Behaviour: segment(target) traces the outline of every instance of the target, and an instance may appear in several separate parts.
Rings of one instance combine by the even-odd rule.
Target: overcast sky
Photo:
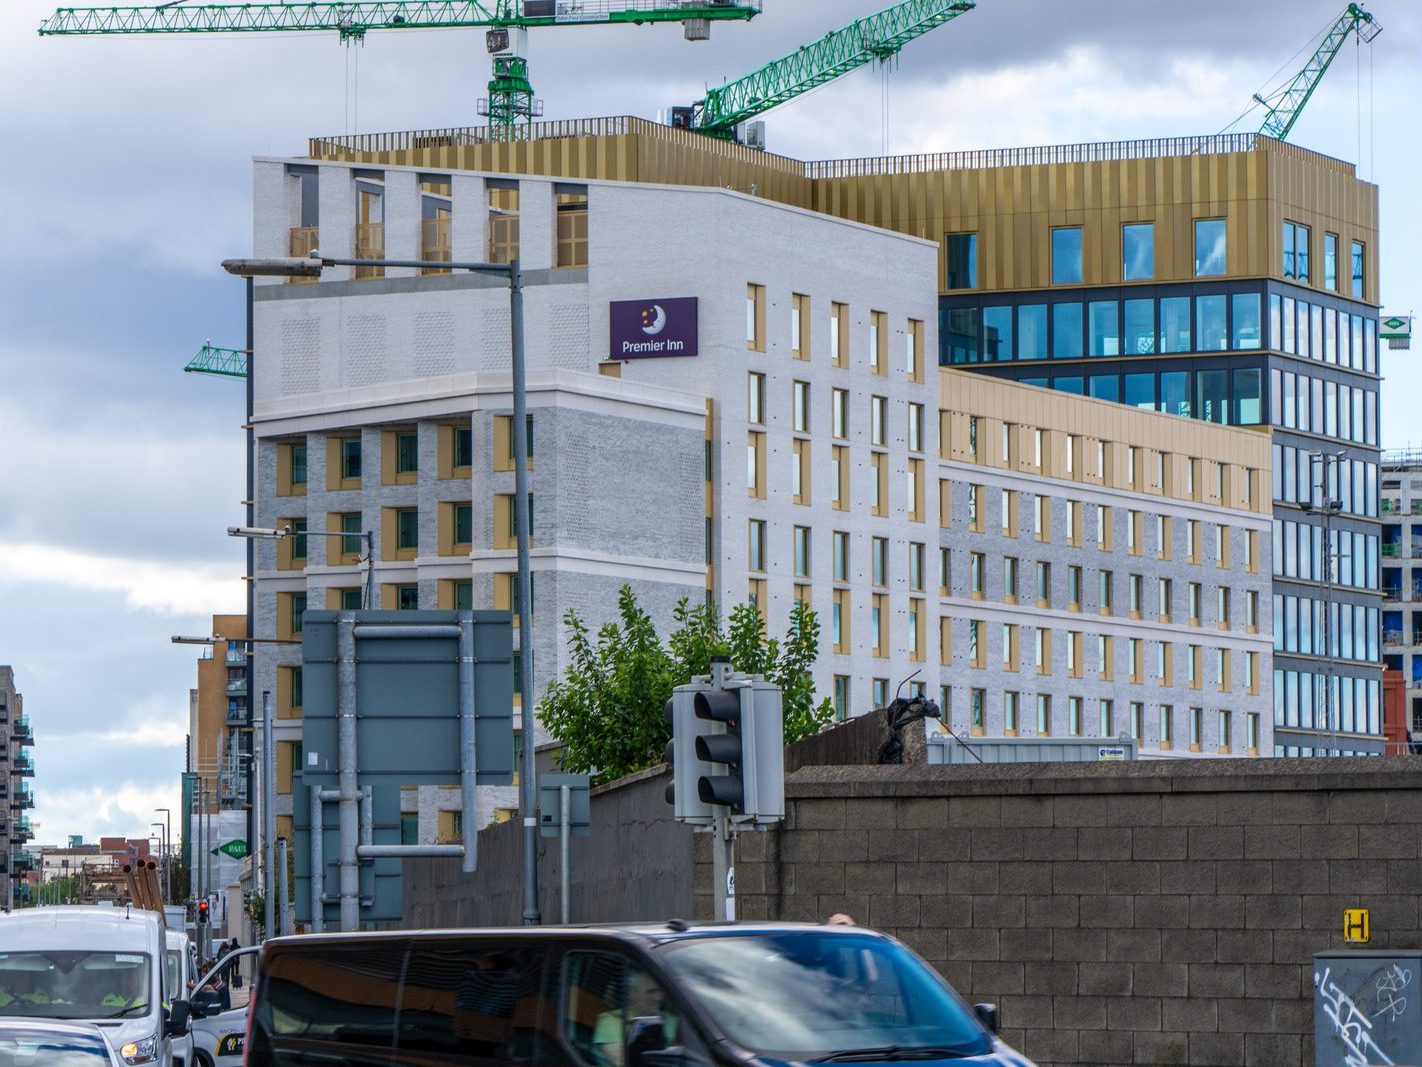
[[[211,614],[242,611],[242,547],[223,532],[242,518],[241,385],[180,372],[205,339],[236,348],[242,343],[242,289],[217,263],[250,250],[250,156],[303,153],[307,136],[472,124],[489,71],[479,31],[373,32],[363,48],[343,49],[332,34],[39,38],[35,30],[55,5],[37,0],[0,2],[0,560],[0,663],[12,664],[36,733],[37,843],[61,841],[70,833],[147,835],[155,806],[176,807],[196,649],[170,645],[172,633],[207,633]],[[1342,8],[1341,0],[981,0],[978,8],[908,47],[889,81],[889,150],[909,152],[1213,133],[1223,130]],[[709,44],[686,44],[677,27],[563,28],[535,34],[530,69],[549,118],[635,113],[647,117],[886,4],[887,0],[765,0],[765,14],[746,24],[717,24]],[[1379,0],[1370,6],[1385,29],[1371,50],[1346,45],[1290,140],[1350,161],[1361,161],[1361,175],[1382,186],[1382,298],[1391,311],[1422,304],[1422,212],[1414,194],[1422,163],[1416,128],[1422,93],[1422,18],[1415,0]],[[805,159],[878,154],[883,141],[880,73],[864,69],[768,116],[769,149]],[[1422,384],[1406,353],[1384,354],[1383,444],[1422,444],[1413,413]]]

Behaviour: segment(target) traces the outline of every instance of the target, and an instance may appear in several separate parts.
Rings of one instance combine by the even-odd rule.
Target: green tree
[[[681,600],[674,611],[675,627],[664,643],[629,586],[619,592],[617,619],[602,626],[594,636],[576,611],[565,615],[570,662],[564,677],[550,686],[538,709],[544,725],[562,746],[561,765],[574,772],[593,772],[600,783],[660,764],[670,734],[663,710],[673,688],[708,672],[712,655],[729,655],[735,671],[760,675],[782,688],[786,743],[817,732],[834,717],[828,699],[816,703],[810,670],[818,652],[819,624],[814,610],[797,601],[784,638],[767,638],[765,624],[756,605],[742,604],[732,610],[724,634],[715,607]]]

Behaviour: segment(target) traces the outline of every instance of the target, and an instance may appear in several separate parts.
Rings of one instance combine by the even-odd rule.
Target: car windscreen
[[[0,1067],[106,1067],[111,1063],[106,1042],[99,1034],[92,1035],[48,1032],[41,1026],[7,1026],[0,1030]]]
[[[688,997],[704,1009],[730,1039],[747,1050],[778,1059],[811,1060],[859,1049],[938,1050],[945,1056],[982,1054],[991,1050],[989,1035],[940,977],[897,942],[867,934],[809,930],[715,935],[668,943],[658,955]]]
[[[142,1016],[150,1013],[151,959],[147,954],[104,951],[38,951],[0,952],[0,1015],[68,1019],[113,1019]]]

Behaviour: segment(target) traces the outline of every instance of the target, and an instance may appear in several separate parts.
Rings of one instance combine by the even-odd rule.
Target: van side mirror
[[[997,1034],[999,1029],[998,1010],[996,1004],[984,1003],[974,1004],[974,1011],[981,1024],[991,1033]]]
[[[183,1037],[189,1032],[190,1026],[191,1010],[188,1002],[180,999],[173,1002],[167,1012],[167,1017],[165,1023],[165,1032],[168,1037]]]
[[[204,988],[194,993],[189,1002],[191,1016],[201,1018],[219,1014],[221,1010],[221,1002],[218,993],[210,988]]]

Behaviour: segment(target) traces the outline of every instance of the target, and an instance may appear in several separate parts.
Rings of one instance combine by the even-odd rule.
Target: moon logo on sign
[[[667,321],[666,311],[659,305],[653,305],[652,308],[641,311],[642,331],[649,336],[654,336],[663,331]]]

